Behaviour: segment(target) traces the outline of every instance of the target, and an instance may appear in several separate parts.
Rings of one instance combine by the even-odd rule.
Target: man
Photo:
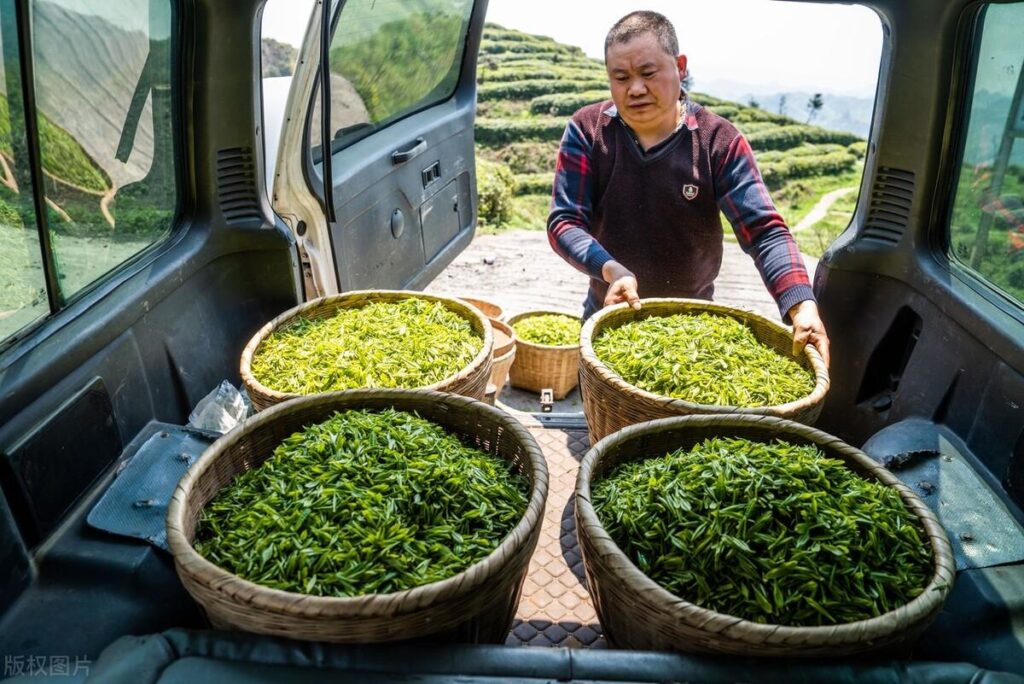
[[[591,278],[584,319],[602,307],[625,301],[639,309],[639,297],[687,297],[711,299],[722,258],[722,228],[719,211],[727,216],[743,250],[752,256],[784,319],[794,326],[794,355],[811,342],[829,363],[829,343],[798,248],[768,194],[746,139],[727,121],[689,100],[681,86],[688,60],[679,53],[675,29],[663,15],[642,10],[623,17],[611,28],[604,46],[612,100],[583,107],[570,120],[560,144],[548,233],[554,251]]]

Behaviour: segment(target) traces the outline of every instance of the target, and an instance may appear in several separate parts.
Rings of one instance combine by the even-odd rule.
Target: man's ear
[[[687,57],[684,55],[679,55],[676,60],[680,78],[681,80],[685,78],[687,69]]]

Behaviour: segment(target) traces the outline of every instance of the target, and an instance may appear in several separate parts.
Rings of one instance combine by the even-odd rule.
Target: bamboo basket
[[[548,388],[552,389],[554,398],[558,400],[563,398],[576,387],[579,381],[580,344],[557,346],[538,345],[517,338],[516,349],[516,357],[509,371],[510,384],[514,387],[536,392]],[[529,311],[509,318],[509,325],[513,326],[516,322],[532,316],[549,314],[573,316],[564,312],[552,311]]]
[[[641,300],[642,308],[636,311],[624,303],[602,309],[586,321],[581,332],[581,349],[580,372],[584,409],[592,444],[623,427],[644,421],[673,416],[695,414],[737,414],[768,415],[785,418],[811,425],[818,419],[830,383],[828,371],[820,355],[813,346],[807,345],[798,362],[816,375],[816,386],[810,394],[792,402],[774,406],[745,408],[702,404],[663,396],[648,392],[628,383],[604,364],[594,353],[593,343],[602,330],[655,316],[664,316],[683,313],[710,313],[732,317],[747,325],[758,340],[785,356],[791,356],[792,334],[785,326],[751,312],[703,300],[651,298]]]
[[[490,300],[478,298],[462,297],[457,298],[475,307],[483,313],[487,318],[500,321],[504,323],[506,319],[504,309],[498,304]]]
[[[240,363],[240,375],[252,401],[255,410],[260,411],[276,404],[302,395],[277,391],[263,385],[253,375],[251,369],[252,360],[261,343],[275,330],[286,327],[298,318],[317,320],[334,316],[341,308],[355,308],[377,302],[395,302],[410,298],[441,302],[446,307],[469,321],[473,329],[482,339],[482,348],[470,363],[463,369],[439,382],[415,389],[428,389],[459,394],[477,399],[483,399],[490,373],[493,338],[491,327],[479,311],[457,299],[411,291],[365,290],[319,298],[290,309],[271,320],[252,337],[242,352]]]
[[[491,374],[487,393],[491,395],[491,387],[493,387],[494,401],[497,401],[505,384],[508,379],[509,371],[515,359],[517,342],[515,332],[509,325],[496,319],[490,318],[489,320],[493,329],[494,337],[494,350],[492,360]]]
[[[956,563],[944,529],[927,505],[887,470],[860,451],[823,432],[792,421],[766,416],[736,415],[694,415],[657,420],[628,427],[598,442],[584,457],[576,481],[576,524],[589,588],[606,638],[616,648],[801,658],[836,657],[879,651],[894,653],[911,643],[939,612],[953,585]],[[642,573],[604,530],[591,503],[591,484],[617,464],[688,447],[715,435],[760,440],[783,438],[795,444],[816,444],[827,456],[843,460],[856,473],[895,488],[910,511],[917,517],[933,550],[934,574],[925,591],[904,606],[875,618],[833,626],[799,627],[755,623],[700,607],[666,590]]]
[[[424,390],[354,390],[303,397],[277,405],[251,418],[213,444],[179,482],[169,505],[167,519],[168,541],[178,575],[187,591],[203,608],[213,626],[298,639],[344,643],[360,643],[417,640],[503,643],[512,623],[531,555],[538,541],[549,479],[543,455],[531,434],[510,415],[470,398]],[[414,412],[462,437],[467,443],[512,462],[530,481],[531,489],[527,509],[521,520],[490,555],[451,578],[399,592],[343,598],[311,596],[260,586],[221,569],[197,553],[192,545],[200,512],[236,475],[260,465],[285,438],[309,424],[327,419],[334,411],[350,409],[380,409],[389,408]]]

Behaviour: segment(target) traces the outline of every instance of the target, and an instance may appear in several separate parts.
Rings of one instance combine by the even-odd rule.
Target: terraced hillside
[[[511,228],[543,229],[546,223],[557,146],[569,116],[581,106],[610,97],[603,62],[585,55],[580,48],[559,43],[552,39],[488,24],[484,33],[478,67],[478,103],[476,129],[481,224],[484,231]],[[853,134],[803,124],[791,118],[694,91],[690,97],[734,123],[746,135],[756,153],[763,176],[788,223],[793,227],[830,191],[858,186],[866,143]],[[803,249],[816,257],[847,224],[857,194],[844,194],[841,206],[826,208],[827,220],[818,221],[796,233]]]

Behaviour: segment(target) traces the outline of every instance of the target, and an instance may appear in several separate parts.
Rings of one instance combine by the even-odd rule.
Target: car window
[[[61,0],[57,2],[33,2],[33,55],[37,112],[49,227],[62,297],[69,298],[111,270],[168,234],[176,204],[171,112],[171,10],[170,1],[132,0]]]
[[[30,2],[32,88],[24,87],[17,62],[30,49],[7,5],[3,6],[3,50],[5,91],[0,100],[0,317],[0,341],[48,313],[53,313],[104,276],[169,234],[177,203],[171,97],[171,0],[51,0]],[[26,116],[33,117],[38,136],[39,168],[32,169]],[[32,186],[32,177],[43,179],[39,187]],[[34,209],[46,206],[45,217]]]
[[[958,169],[948,239],[950,257],[961,266],[971,270],[991,286],[1012,298],[1016,304],[1024,306],[1024,40],[1024,2],[986,6],[980,17],[980,40],[976,43],[975,64],[968,114],[965,120],[965,136]]]
[[[458,81],[465,44],[464,38],[473,6],[471,0],[350,0],[344,4],[336,23],[330,49],[332,146],[336,151],[410,114],[447,99],[454,93]],[[319,96],[317,92],[310,136],[314,160],[320,160]]]
[[[41,247],[33,201],[31,170],[27,162],[27,141],[25,136],[23,95],[18,58],[16,30],[13,34],[10,29],[14,27],[13,6],[6,4],[0,6],[1,43],[0,59],[6,86],[0,97],[0,205],[0,338],[4,338],[49,313]]]

